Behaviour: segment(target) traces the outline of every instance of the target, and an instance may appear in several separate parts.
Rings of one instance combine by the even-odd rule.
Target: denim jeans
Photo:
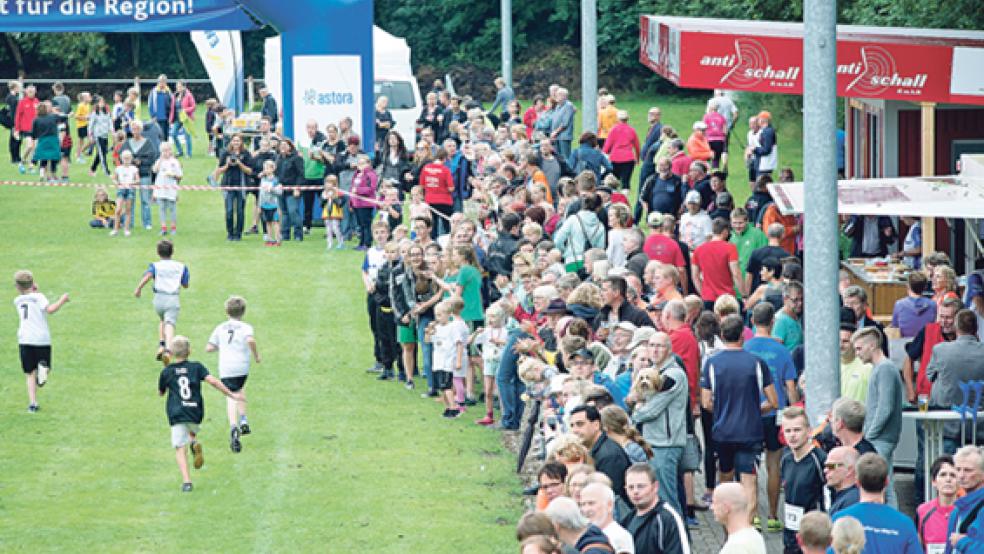
[[[141,224],[146,228],[152,226],[152,214],[150,206],[152,202],[152,189],[148,187],[152,184],[151,176],[140,176],[140,185],[141,187],[139,193],[140,202]]]
[[[417,334],[423,361],[423,373],[428,385],[428,390],[434,390],[434,381],[432,371],[432,364],[433,344],[424,341],[425,333],[427,327],[433,319],[433,316],[420,315],[417,321]]]
[[[192,137],[181,121],[175,121],[171,126],[170,131],[170,135],[173,140],[175,146],[176,154],[180,156],[184,155],[181,139],[184,138],[187,144],[187,153],[190,158],[192,155]]]
[[[280,240],[288,240],[290,237],[290,229],[291,221],[286,198],[290,194],[289,192],[278,197],[278,201],[280,214]]]
[[[171,221],[172,225],[176,227],[177,213],[175,200],[163,199],[158,199],[159,213],[159,219],[162,230],[164,229],[167,221]]]
[[[294,240],[302,241],[304,235],[302,225],[302,216],[301,212],[302,204],[302,196],[295,196],[291,193],[285,193],[285,197],[287,213],[286,212],[282,226],[282,237],[286,240],[290,240],[290,230],[294,229]]]
[[[659,497],[665,502],[669,503],[680,515],[684,513],[679,504],[678,491],[679,467],[684,447],[653,447],[653,457],[648,461],[656,473],[659,484]]]
[[[244,192],[237,190],[225,191],[225,209],[227,237],[236,238],[241,238],[244,225],[243,221],[245,201]]]
[[[354,208],[355,215],[359,226],[359,246],[369,248],[372,244],[372,237],[371,230],[374,208],[370,207],[366,208]]]
[[[568,140],[556,139],[557,153],[561,159],[566,160],[570,157],[571,153],[571,149],[572,141]]]
[[[521,420],[525,406],[521,397],[525,390],[525,386],[518,376],[517,371],[518,357],[513,349],[518,339],[530,337],[529,335],[519,332],[512,332],[509,336],[502,352],[502,356],[496,378],[500,400],[502,407],[501,424],[504,429],[518,430],[521,425]]]
[[[895,489],[893,462],[894,452],[897,446],[897,443],[890,443],[886,441],[870,440],[879,455],[883,457],[887,461],[889,472],[889,482],[885,492],[885,498],[886,504],[896,509],[898,508],[898,501]]]

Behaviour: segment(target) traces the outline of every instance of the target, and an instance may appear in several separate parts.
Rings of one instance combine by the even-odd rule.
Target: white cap
[[[694,203],[699,204],[701,203],[701,196],[699,192],[695,190],[691,190],[686,194],[685,201],[686,204]]]
[[[704,130],[708,127],[707,126],[703,121],[696,121],[693,125],[693,129],[696,130]]]

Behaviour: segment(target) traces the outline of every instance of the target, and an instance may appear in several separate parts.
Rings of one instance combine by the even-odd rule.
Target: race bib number
[[[804,508],[786,503],[784,505],[784,526],[786,530],[795,531],[799,531],[800,527],[800,522],[804,514]]]
[[[946,543],[931,543],[927,545],[927,551],[926,549],[927,554],[944,554]]]

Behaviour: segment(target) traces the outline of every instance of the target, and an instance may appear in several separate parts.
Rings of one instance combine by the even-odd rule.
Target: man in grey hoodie
[[[876,327],[866,327],[857,331],[853,337],[854,348],[858,356],[863,362],[871,364],[873,368],[870,376],[867,400],[867,415],[864,426],[864,437],[874,445],[875,449],[888,463],[890,481],[886,491],[886,503],[893,507],[897,507],[897,498],[895,493],[892,466],[893,455],[899,441],[902,419],[902,408],[904,401],[904,391],[898,367],[881,351],[882,334]]]
[[[984,345],[977,338],[978,325],[976,316],[972,310],[964,309],[956,314],[956,337],[955,341],[940,343],[934,346],[926,371],[927,377],[933,384],[930,397],[930,405],[945,406],[958,405],[963,402],[963,395],[959,387],[962,382],[984,379]],[[944,453],[953,454],[960,445],[961,434],[960,425],[956,422],[947,422],[944,427]],[[984,428],[984,420],[978,425],[978,429]],[[968,441],[973,431],[968,430]]]
[[[642,426],[642,434],[653,450],[653,458],[649,461],[658,476],[660,497],[681,514],[677,484],[681,457],[687,441],[686,422],[688,391],[687,375],[673,356],[670,338],[666,333],[658,332],[647,342],[653,351],[654,365],[662,379],[659,390],[647,391],[648,396],[644,398],[634,398],[636,402],[632,412],[633,423]],[[634,385],[633,390],[640,388]]]

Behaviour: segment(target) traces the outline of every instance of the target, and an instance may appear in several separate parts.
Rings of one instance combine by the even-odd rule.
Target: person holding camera
[[[241,241],[244,225],[245,191],[247,184],[247,179],[253,172],[251,156],[248,151],[244,148],[242,135],[236,134],[231,139],[228,147],[222,154],[216,172],[216,176],[221,178],[221,184],[225,201],[226,228],[228,241]]]

